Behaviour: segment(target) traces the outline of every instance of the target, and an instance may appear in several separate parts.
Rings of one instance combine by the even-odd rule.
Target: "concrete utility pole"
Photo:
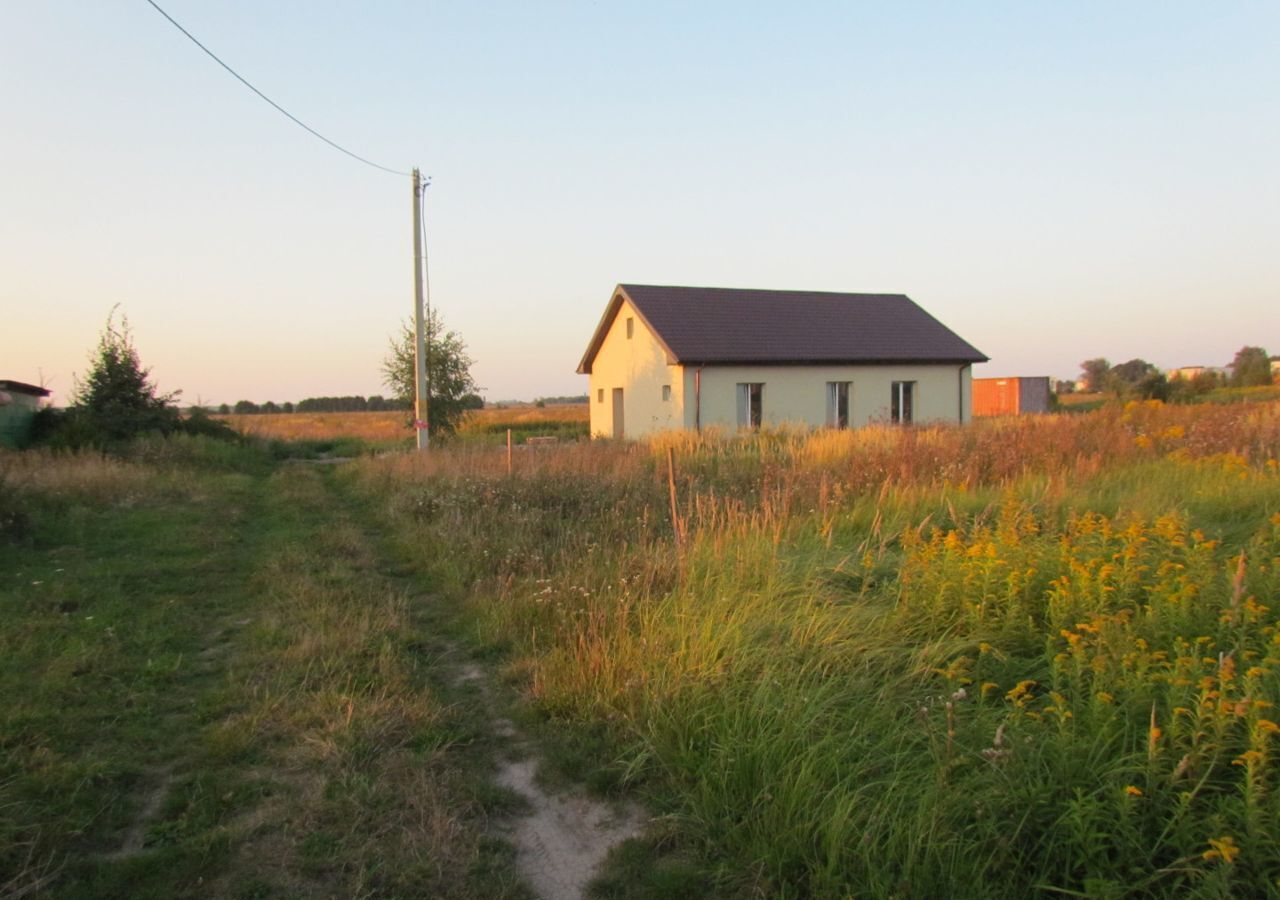
[[[413,195],[414,284],[415,302],[415,424],[417,450],[426,451],[429,445],[429,432],[428,423],[429,401],[427,383],[427,361],[425,343],[422,254],[422,227],[421,214],[423,185],[419,169],[415,167],[412,171]]]

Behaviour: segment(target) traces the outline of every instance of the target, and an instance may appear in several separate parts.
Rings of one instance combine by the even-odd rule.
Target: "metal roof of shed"
[[[42,397],[49,396],[51,392],[45,388],[18,381],[10,380],[0,379],[0,390],[22,393]]]

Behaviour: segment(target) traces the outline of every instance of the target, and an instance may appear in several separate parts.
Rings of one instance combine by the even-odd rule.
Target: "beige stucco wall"
[[[589,380],[590,429],[593,436],[611,436],[613,427],[613,389],[622,387],[625,436],[631,438],[655,431],[681,428],[684,422],[683,405],[684,391],[679,366],[668,365],[666,353],[629,302],[624,300],[594,360]],[[633,338],[626,338],[626,324],[628,317],[634,320]],[[671,398],[667,402],[662,399],[662,385],[671,385]],[[603,402],[599,397],[603,389]]]
[[[897,366],[706,366],[701,373],[701,423],[703,427],[737,428],[737,384],[743,382],[764,383],[762,416],[765,425],[791,424],[818,427],[825,425],[827,412],[826,382],[851,381],[850,423],[853,427],[890,419],[891,383],[895,381],[915,381],[914,419],[916,423],[969,421],[971,410],[971,367],[949,364]],[[684,427],[695,428],[695,370],[691,366],[684,371],[684,393],[686,397]]]

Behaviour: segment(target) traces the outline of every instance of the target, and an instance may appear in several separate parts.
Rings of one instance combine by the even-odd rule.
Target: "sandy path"
[[[508,824],[509,836],[516,848],[518,869],[542,900],[574,900],[584,897],[586,888],[612,847],[641,833],[646,818],[636,805],[611,805],[591,797],[581,790],[552,793],[542,787],[535,779],[540,762],[531,744],[508,718],[494,717],[490,724],[495,735],[509,740],[512,757],[500,762],[496,781],[526,799],[528,808]],[[457,681],[474,684],[484,696],[488,692],[485,672],[470,664],[462,669]]]

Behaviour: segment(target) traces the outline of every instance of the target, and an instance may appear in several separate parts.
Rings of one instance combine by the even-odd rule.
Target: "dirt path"
[[[472,663],[461,667],[457,682],[472,688],[491,713],[490,726],[493,734],[505,743],[503,758],[498,761],[497,782],[526,800],[524,811],[503,825],[516,847],[518,869],[543,900],[573,900],[582,896],[611,849],[626,840],[640,835],[646,819],[641,809],[633,804],[607,804],[579,790],[551,793],[538,782],[537,775],[541,760],[534,745],[509,718],[494,713],[492,694],[486,672]]]
[[[523,796],[529,802],[529,811],[512,823],[512,837],[517,847],[519,869],[541,898],[582,898],[586,888],[611,850],[620,843],[641,833],[644,819],[638,808],[628,807],[617,810],[580,792],[556,795],[548,793],[536,781],[537,759],[529,758],[502,763],[498,777],[499,783]]]

